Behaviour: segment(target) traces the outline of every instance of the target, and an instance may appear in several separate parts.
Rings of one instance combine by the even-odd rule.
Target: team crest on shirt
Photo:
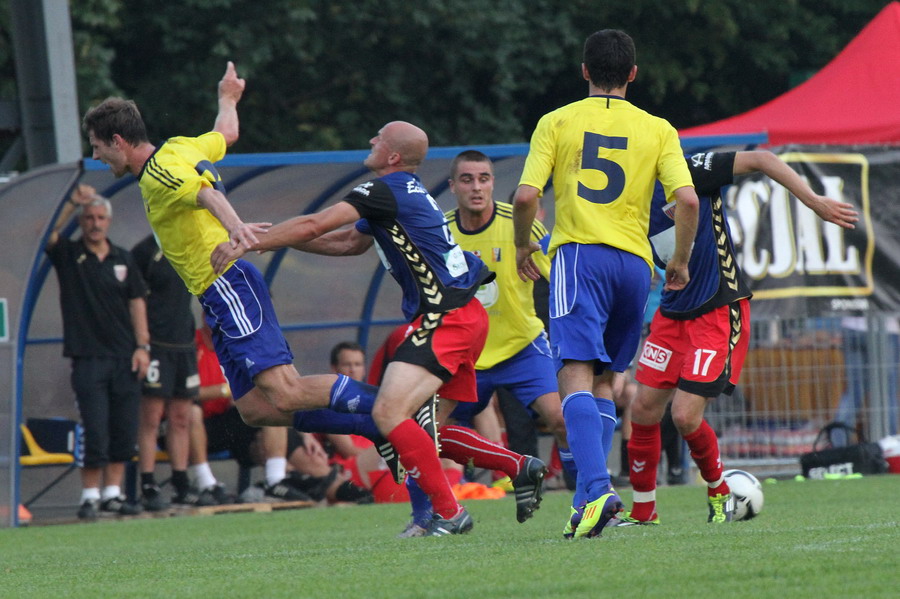
[[[498,263],[501,259],[501,248],[497,247],[493,248],[492,249],[493,257],[493,261]]]
[[[645,342],[639,359],[639,363],[650,368],[663,372],[666,370],[672,356],[672,350],[667,348],[662,347],[649,342]]]
[[[473,254],[480,259],[482,258],[480,250],[471,250],[472,255]]]
[[[119,282],[123,282],[127,279],[128,269],[126,265],[114,265],[114,273],[116,278]]]

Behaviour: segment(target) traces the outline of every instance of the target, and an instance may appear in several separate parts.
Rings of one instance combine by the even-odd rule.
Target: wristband
[[[148,352],[148,354],[151,350],[151,345],[149,344],[140,344],[136,346],[136,349],[142,349]]]

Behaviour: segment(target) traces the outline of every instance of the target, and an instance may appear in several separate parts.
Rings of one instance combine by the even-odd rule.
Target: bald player
[[[488,315],[475,295],[481,285],[490,282],[494,276],[477,256],[462,250],[454,240],[442,212],[415,173],[428,152],[428,138],[423,130],[409,122],[396,121],[385,124],[370,141],[371,150],[364,163],[377,177],[357,186],[341,201],[317,213],[289,219],[258,235],[259,241],[251,245],[251,250],[272,250],[287,247],[323,255],[359,255],[376,243],[382,260],[403,291],[402,309],[411,330],[386,368],[371,414],[381,434],[397,449],[402,465],[431,499],[435,514],[426,534],[437,536],[469,532],[474,523],[466,510],[456,501],[438,458],[433,440],[411,416],[450,378],[464,379],[472,392],[460,395],[476,399],[475,363],[485,343],[488,325]],[[212,253],[212,266],[218,270],[248,251],[245,246],[223,243]],[[441,402],[441,411],[445,416],[455,402]],[[369,407],[359,405],[359,412]],[[331,408],[343,411],[343,406]]]

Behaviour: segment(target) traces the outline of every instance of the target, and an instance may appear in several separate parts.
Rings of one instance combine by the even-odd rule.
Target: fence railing
[[[749,351],[736,392],[730,397],[723,396],[710,403],[706,417],[718,433],[723,460],[729,465],[778,465],[798,468],[798,455],[811,450],[820,427],[833,420],[839,420],[855,428],[869,440],[877,440],[898,431],[898,396],[897,371],[900,366],[900,330],[896,314],[871,314],[864,317],[846,317],[761,320],[754,317]]]

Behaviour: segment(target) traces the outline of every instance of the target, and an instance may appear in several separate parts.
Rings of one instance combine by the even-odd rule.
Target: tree
[[[786,91],[797,79],[822,67],[884,6],[886,0],[773,0],[747,1],[589,0],[418,0],[185,0],[161,3],[155,0],[73,0],[71,7],[80,99],[83,111],[111,93],[134,98],[142,109],[154,141],[178,134],[198,134],[210,128],[216,111],[215,86],[228,59],[234,60],[249,86],[240,107],[242,136],[237,152],[361,149],[384,122],[396,119],[411,120],[428,131],[433,145],[526,142],[538,118],[549,110],[582,97],[587,90],[579,69],[583,41],[590,32],[606,27],[623,28],[637,40],[639,77],[629,89],[629,100],[681,128],[705,123],[750,109]],[[0,30],[0,72],[11,70],[7,30]],[[3,83],[0,99],[9,93],[9,84]]]

